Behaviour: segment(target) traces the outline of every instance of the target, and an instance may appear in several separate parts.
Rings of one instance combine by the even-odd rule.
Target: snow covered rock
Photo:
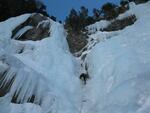
[[[131,15],[122,19],[117,19],[111,22],[111,24],[110,24],[105,28],[102,29],[102,31],[115,31],[124,29],[126,27],[134,24],[136,20],[136,16],[135,15]]]
[[[66,33],[62,25],[51,20],[52,19],[47,19],[42,21],[40,19],[31,23],[30,25],[36,22],[35,27],[38,23],[38,27],[51,28],[47,30],[51,35],[41,40],[35,41],[31,41],[29,37],[27,41],[22,41],[12,38],[12,32],[15,28],[28,20],[32,15],[28,14],[13,18],[12,18],[0,23],[0,69],[1,87],[2,87],[10,83],[10,81],[14,81],[8,86],[10,87],[6,93],[8,93],[12,101],[16,103],[21,103],[18,105],[14,105],[6,107],[10,112],[5,113],[16,113],[17,111],[23,113],[32,113],[30,106],[31,105],[35,108],[39,109],[39,107],[34,107],[36,105],[40,105],[40,108],[43,113],[74,113],[78,112],[80,108],[81,92],[80,82],[78,79],[76,67],[78,64],[73,56],[70,54],[66,39]],[[28,102],[33,102],[28,106],[23,105]],[[22,33],[23,30],[20,32],[19,29],[15,31],[17,33]],[[18,34],[19,38],[20,39],[22,35]],[[4,102],[3,106],[7,106]],[[33,112],[37,113],[36,110]],[[19,109],[26,109],[22,110]]]
[[[15,28],[12,32],[12,37],[13,39],[24,40],[40,40],[49,36],[50,36],[50,22],[48,17],[41,15],[43,14],[36,13],[34,14],[33,14],[24,22]]]
[[[87,26],[86,29],[87,29],[89,34],[92,34],[96,32],[96,31],[100,31],[102,29],[106,28],[111,22],[106,20],[102,20],[98,22],[97,22],[94,24]]]
[[[118,18],[114,20],[110,21],[102,20],[100,22],[96,22],[95,24],[87,26],[86,29],[88,30],[88,34],[93,34],[97,32],[98,31],[116,31],[121,30],[130,25],[134,24],[136,20],[136,16],[134,15],[129,15],[123,18]]]

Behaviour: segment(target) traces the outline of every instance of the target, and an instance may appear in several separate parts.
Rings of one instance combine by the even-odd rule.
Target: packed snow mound
[[[91,79],[89,80],[86,88],[87,92],[86,98],[88,98],[85,109],[84,108],[84,113],[150,113],[150,100],[149,102],[150,94],[150,54],[150,2],[144,4],[136,5],[132,5],[132,8],[123,15],[124,17],[129,14],[136,14],[137,20],[134,25],[126,27],[126,28],[120,31],[114,32],[97,32],[89,37],[97,42],[90,51],[86,59],[88,67],[88,71]],[[109,35],[109,39],[107,38]]]
[[[79,109],[80,104],[80,82],[76,73],[77,71],[75,67],[77,63],[74,57],[70,54],[67,43],[66,38],[66,33],[62,25],[51,20],[52,19],[46,20],[50,22],[50,33],[51,33],[50,37],[37,41],[19,41],[11,38],[12,32],[17,26],[21,24],[28,19],[32,15],[26,14],[21,16],[9,19],[5,21],[0,23],[0,77],[3,81],[0,86],[2,87],[8,84],[13,80],[10,90],[6,99],[4,96],[0,101],[5,99],[5,102],[0,102],[0,106],[3,106],[0,113],[14,113],[18,112],[25,113],[67,113],[77,113]],[[37,105],[31,104],[19,104],[21,105],[9,104],[14,95],[17,97],[17,102],[25,103],[31,100],[34,95],[34,100],[33,102]],[[42,112],[36,112],[39,108]],[[35,111],[32,111],[32,106]],[[23,111],[19,109],[24,109]]]
[[[87,32],[92,34],[96,32],[96,31],[100,31],[102,29],[107,27],[111,22],[106,20],[102,20],[100,21],[86,27],[86,29],[89,31]]]

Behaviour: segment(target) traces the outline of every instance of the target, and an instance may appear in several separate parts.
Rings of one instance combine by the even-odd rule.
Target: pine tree
[[[8,19],[8,18],[16,16],[27,13],[36,13],[34,12],[40,13],[47,16],[49,15],[46,12],[46,7],[42,2],[35,0],[0,0],[0,21],[2,21]]]
[[[100,15],[100,11],[98,9],[94,8],[93,11],[93,15],[94,13],[93,17],[96,21],[98,19]]]
[[[79,31],[80,27],[79,29],[79,17],[77,11],[75,9],[71,9],[70,13],[68,17],[66,17],[65,24],[65,26],[68,30],[73,31]]]
[[[129,0],[121,0],[120,3],[121,6],[124,6],[128,4],[129,2]]]
[[[55,16],[51,16],[50,18],[54,21],[56,21],[57,20]]]
[[[105,4],[102,6],[102,13],[103,13],[105,18],[109,20],[112,19],[116,18],[118,15],[116,8],[117,8],[117,5],[116,5],[112,3],[109,2]]]

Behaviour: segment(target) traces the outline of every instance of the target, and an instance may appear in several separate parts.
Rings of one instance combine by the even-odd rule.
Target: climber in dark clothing
[[[89,75],[87,73],[82,73],[80,76],[80,78],[83,82],[85,86],[86,84],[87,79],[89,79]]]

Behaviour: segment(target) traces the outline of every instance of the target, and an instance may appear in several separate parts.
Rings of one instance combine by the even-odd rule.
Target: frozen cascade
[[[11,39],[12,31],[17,26],[26,20],[31,15],[28,14],[13,18],[0,23],[0,74],[3,78],[3,83],[1,87],[13,79],[14,79],[13,83],[8,94],[0,98],[0,113],[149,113],[150,107],[150,87],[149,89],[150,81],[149,71],[150,67],[150,49],[149,45],[150,39],[150,21],[149,23],[150,17],[150,2],[138,5],[130,4],[131,9],[121,15],[117,18],[123,18],[133,14],[136,14],[137,20],[133,26],[129,26],[122,30],[113,32],[99,32],[101,31],[94,32],[95,27],[101,28],[106,26],[108,23],[104,24],[103,22],[95,23],[97,25],[91,25],[93,34],[89,35],[89,42],[83,51],[77,53],[81,57],[75,58],[69,51],[66,39],[66,33],[62,25],[51,20],[47,20],[50,22],[50,36],[41,40],[35,41],[22,41]],[[79,78],[82,73],[88,74],[89,78],[82,78],[87,79],[86,84],[81,82]],[[21,104],[15,104],[10,102],[12,97],[14,94],[19,97],[17,99]],[[33,98],[31,97],[35,95],[34,103],[28,103],[28,100]],[[102,23],[103,25],[98,25]]]

